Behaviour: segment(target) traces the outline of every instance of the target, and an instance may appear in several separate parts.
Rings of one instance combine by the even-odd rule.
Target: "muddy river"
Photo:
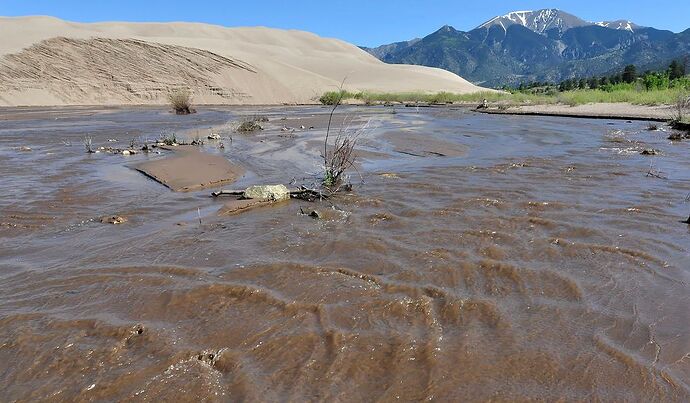
[[[689,401],[690,395],[690,226],[684,223],[690,212],[690,142],[670,142],[666,131],[648,131],[646,122],[482,115],[458,108],[340,108],[334,125],[369,126],[359,140],[357,169],[350,174],[354,189],[325,202],[289,201],[231,216],[217,215],[225,201],[208,197],[215,188],[176,193],[132,168],[138,163],[168,157],[170,151],[126,156],[84,152],[83,139],[88,136],[95,147],[122,147],[173,132],[182,139],[218,132],[224,138],[205,142],[204,152],[223,155],[245,170],[240,180],[223,188],[242,189],[253,184],[308,184],[317,180],[327,110],[321,107],[207,108],[192,116],[175,116],[160,108],[0,109],[0,401],[487,401],[544,400]],[[270,118],[262,132],[245,135],[232,132],[232,122],[255,113]],[[99,219],[113,214],[128,218],[124,225],[103,224]],[[316,209],[330,212],[318,220],[299,213]],[[644,149],[658,149],[657,155],[640,155]]]

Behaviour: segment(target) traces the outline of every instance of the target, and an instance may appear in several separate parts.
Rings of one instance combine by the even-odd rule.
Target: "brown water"
[[[205,130],[256,110],[203,108],[198,115],[179,117],[158,109],[74,109],[54,110],[1,110],[0,122],[0,401],[174,400],[179,401],[460,401],[568,400],[687,401],[690,397],[690,227],[680,222],[690,214],[690,143],[669,143],[666,132],[646,132],[644,122],[477,115],[460,109],[344,108],[341,113],[371,120],[373,128],[362,139],[360,177],[354,173],[355,191],[332,200],[339,209],[322,221],[298,214],[301,209],[330,209],[330,204],[293,201],[231,217],[216,216],[223,202],[208,197],[209,191],[176,194],[127,166],[164,155],[85,155],[80,141],[88,133],[96,146],[125,146],[132,137],[156,137],[161,130]],[[308,182],[318,167],[324,108],[261,108],[272,120],[263,134],[225,140],[228,159],[246,166],[247,174],[234,188],[259,183]],[[302,121],[317,128],[288,135],[277,128]],[[130,222],[117,226],[99,223],[101,215],[125,215]],[[659,148],[661,156],[638,155],[643,148]],[[668,179],[645,176],[651,166]],[[31,146],[32,152],[17,152],[19,146]],[[208,143],[207,152],[222,152]]]

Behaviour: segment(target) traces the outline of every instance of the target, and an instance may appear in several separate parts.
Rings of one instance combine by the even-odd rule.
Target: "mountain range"
[[[590,22],[558,9],[545,9],[534,11],[517,11],[493,18],[468,32],[460,31],[448,25],[423,38],[363,49],[383,61],[389,63],[415,64],[446,69],[482,86],[497,87],[535,81],[557,82],[570,78],[579,78],[620,72],[628,64],[635,64],[639,71],[658,69],[668,66],[671,60],[678,59],[687,63],[690,56],[690,28],[680,33],[640,26],[628,20]]]

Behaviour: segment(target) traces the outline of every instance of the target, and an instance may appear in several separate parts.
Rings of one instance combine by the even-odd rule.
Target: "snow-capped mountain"
[[[621,20],[609,22],[599,22],[595,23],[586,21],[576,16],[557,9],[544,9],[533,11],[514,11],[502,16],[497,16],[477,28],[489,28],[493,26],[501,26],[504,30],[513,25],[521,25],[537,33],[543,34],[550,30],[555,29],[562,33],[572,28],[595,25],[620,30],[627,30],[633,32],[638,26],[629,21]]]
[[[477,28],[489,28],[497,25],[506,29],[510,26],[516,24],[521,25],[537,33],[543,33],[551,29],[557,29],[562,32],[568,29],[592,24],[575,16],[556,9],[544,9],[535,11],[514,11],[502,16],[497,16]]]
[[[618,30],[627,30],[625,31],[635,32],[635,30],[641,28],[639,25],[635,24],[630,21],[626,20],[618,20],[616,21],[612,21],[598,22],[594,23],[595,25]]]
[[[460,75],[476,83],[488,86],[517,85],[522,82],[539,81],[559,82],[565,79],[617,74],[627,65],[634,64],[640,71],[665,69],[672,60],[690,60],[690,29],[679,33],[637,25],[627,20],[590,22],[554,8],[534,11],[516,11],[492,19],[472,30],[464,32],[447,25],[420,39],[364,49],[387,63],[414,64],[442,68]]]

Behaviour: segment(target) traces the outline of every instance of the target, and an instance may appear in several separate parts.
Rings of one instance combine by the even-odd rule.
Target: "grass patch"
[[[416,92],[392,93],[334,91],[325,93],[319,100],[322,104],[333,105],[339,99],[346,101],[356,100],[368,104],[407,103],[442,104],[459,103],[481,103],[485,98],[488,102],[515,105],[554,104],[565,104],[573,106],[594,103],[629,103],[639,105],[675,105],[677,100],[686,90],[679,88],[671,88],[659,90],[648,90],[623,87],[621,88],[614,88],[610,91],[595,89],[576,90],[557,93],[536,94],[521,92],[480,92],[468,94],[459,94],[447,92],[432,93]]]

